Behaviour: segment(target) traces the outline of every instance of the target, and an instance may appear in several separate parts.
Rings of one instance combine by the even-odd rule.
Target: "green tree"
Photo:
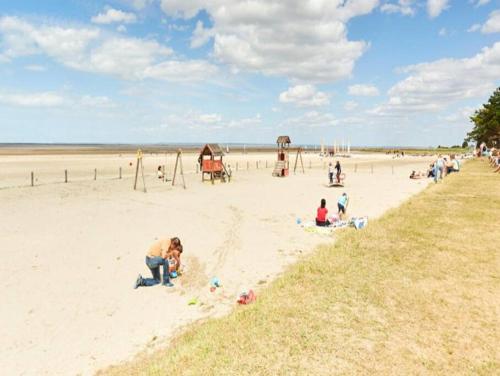
[[[490,146],[495,145],[500,145],[500,86],[494,92],[486,104],[485,103],[481,109],[475,111],[474,115],[470,119],[474,124],[474,128],[467,135],[465,141],[469,141],[473,140],[478,144],[484,142]]]

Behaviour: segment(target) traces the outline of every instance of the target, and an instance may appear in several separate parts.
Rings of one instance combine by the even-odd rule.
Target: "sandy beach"
[[[94,155],[0,156],[0,230],[2,307],[0,313],[0,363],[5,374],[41,375],[68,374],[91,374],[102,367],[130,358],[137,353],[169,338],[186,324],[205,317],[224,314],[234,307],[237,296],[241,291],[263,287],[289,265],[312,250],[318,244],[333,241],[336,237],[309,233],[296,224],[296,219],[313,220],[320,198],[326,198],[329,211],[335,211],[337,197],[344,191],[350,195],[349,215],[375,218],[427,186],[430,180],[409,180],[410,170],[426,170],[430,157],[407,157],[395,159],[386,154],[361,154],[340,160],[347,175],[345,188],[327,188],[326,164],[335,159],[321,158],[315,154],[304,155],[305,174],[298,172],[286,178],[272,178],[271,173],[276,155],[270,153],[228,154],[225,160],[234,173],[230,184],[201,182],[201,175],[196,173],[196,154],[185,154],[183,160],[187,189],[157,180],[155,173],[157,165],[166,165],[167,177],[171,179],[175,155],[152,154],[144,157],[147,193],[133,190],[134,154]],[[184,244],[185,274],[174,282],[175,288],[159,286],[134,290],[133,283],[138,273],[150,276],[143,259],[148,247],[156,238],[178,236]],[[224,285],[214,293],[209,292],[209,281],[216,275]],[[200,304],[193,306],[186,304],[195,296]],[[35,175],[35,187],[30,186],[30,171]],[[64,183],[64,169],[68,169],[69,183]],[[122,167],[122,179],[117,178]]]

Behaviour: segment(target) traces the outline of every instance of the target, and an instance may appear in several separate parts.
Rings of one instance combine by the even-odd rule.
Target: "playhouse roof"
[[[201,150],[200,154],[202,155],[206,155],[223,156],[224,154],[223,150],[222,149],[219,144],[206,144]]]
[[[276,142],[279,144],[281,144],[285,143],[290,144],[291,142],[290,137],[285,135],[286,136],[279,136]]]

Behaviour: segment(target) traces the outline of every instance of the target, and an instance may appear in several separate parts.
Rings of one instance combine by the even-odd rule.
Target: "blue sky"
[[[331,143],[335,140],[348,139],[355,145],[437,146],[461,143],[471,124],[468,118],[489,96],[500,83],[500,3],[496,0],[253,0],[211,1],[189,0],[119,0],[97,1],[72,0],[16,1],[0,0],[0,142],[141,143],[164,142],[239,142],[272,143],[278,134],[289,134],[295,143]]]

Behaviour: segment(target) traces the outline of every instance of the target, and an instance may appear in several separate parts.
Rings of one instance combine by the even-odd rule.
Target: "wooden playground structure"
[[[277,160],[273,171],[271,176],[280,177],[285,177],[289,175],[289,156],[291,140],[289,136],[284,135],[277,138]],[[302,149],[300,146],[297,150],[294,166],[294,174],[296,171],[299,160],[300,160],[302,171],[304,174],[305,172],[302,156]]]
[[[198,160],[200,164],[200,169],[202,177],[202,182],[206,181],[205,180],[205,175],[208,174],[209,176],[209,180],[214,184],[216,179],[222,182],[230,182],[231,174],[227,170],[223,162],[224,153],[220,145],[216,144],[207,144],[200,150],[200,155]]]

